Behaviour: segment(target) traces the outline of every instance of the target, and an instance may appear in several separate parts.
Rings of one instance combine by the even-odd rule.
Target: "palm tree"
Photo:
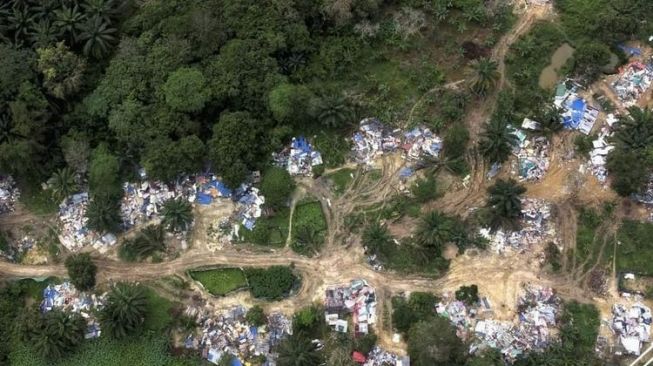
[[[165,234],[163,228],[159,225],[151,225],[146,227],[133,239],[124,241],[120,251],[120,256],[124,259],[130,261],[141,260],[150,256],[156,252],[165,251]]]
[[[522,205],[521,202],[521,195],[526,192],[525,188],[512,179],[506,181],[499,178],[494,185],[488,188],[489,197],[487,202],[487,206],[490,210],[490,224],[493,229],[504,227],[510,229],[514,229],[518,227],[518,221],[520,217]]]
[[[120,214],[120,205],[118,200],[110,194],[98,194],[92,198],[87,208],[86,215],[88,219],[87,227],[102,232],[112,232],[118,230],[122,220]]]
[[[84,338],[85,323],[83,319],[80,315],[73,313],[69,314],[59,310],[52,310],[42,316],[33,332],[31,339],[36,351],[43,357],[47,359],[57,359],[61,358],[72,351],[81,344]]]
[[[315,229],[309,225],[304,225],[299,227],[295,230],[294,237],[294,241],[292,245],[293,249],[297,252],[301,254],[310,254],[317,253],[319,249],[321,242],[319,233]]]
[[[86,0],[82,5],[82,7],[89,18],[96,18],[100,19],[105,22],[110,23],[113,18],[117,16],[117,5],[115,0]]]
[[[353,112],[346,99],[340,95],[330,95],[319,98],[313,106],[313,113],[315,118],[317,118],[320,123],[327,127],[335,128],[340,127],[354,119]]]
[[[180,198],[176,199],[172,199],[165,202],[162,210],[163,218],[162,222],[165,227],[172,231],[185,231],[189,229],[193,221],[192,205],[188,202]]]
[[[50,21],[46,19],[42,19],[37,22],[31,23],[31,28],[29,32],[30,39],[33,43],[34,48],[44,48],[57,41],[58,37],[61,35],[58,29],[50,23]]]
[[[454,237],[456,222],[451,218],[436,211],[432,211],[423,215],[417,227],[416,236],[417,243],[421,246],[426,248],[433,249],[438,253],[440,253],[446,244]]]
[[[76,4],[72,7],[68,7],[64,5],[61,9],[55,11],[56,19],[54,23],[61,31],[64,34],[68,37],[69,46],[72,46],[77,41],[80,28],[86,18],[84,14],[79,11],[79,8]]]
[[[102,329],[116,339],[120,339],[132,334],[139,332],[147,314],[148,302],[144,290],[140,285],[123,283],[118,283],[112,287],[107,297],[107,301],[105,306],[100,313],[100,317]]]
[[[13,30],[14,36],[14,40],[16,44],[21,43],[21,40],[28,35],[31,24],[35,21],[36,16],[29,11],[28,7],[14,5],[12,9],[11,13],[8,18],[9,25],[9,29]]]
[[[485,130],[481,135],[481,140],[479,144],[480,151],[486,159],[492,163],[501,163],[507,160],[512,150],[513,146],[517,145],[518,141],[517,137],[509,127],[509,123],[503,119],[492,119],[486,126]]]
[[[549,136],[562,130],[563,128],[561,113],[562,113],[561,109],[555,106],[551,106],[543,109],[536,118],[540,126],[539,131],[548,136]]]
[[[88,20],[82,27],[82,31],[78,38],[85,42],[83,49],[85,55],[99,58],[107,54],[110,46],[116,39],[114,35],[117,31],[117,29],[111,27],[110,23],[99,17],[95,17]]]
[[[497,63],[488,58],[482,58],[471,61],[470,65],[472,70],[470,77],[470,84],[471,90],[479,96],[483,96],[487,94],[487,92],[493,88],[497,82],[500,76],[499,72],[497,71],[498,65]]]
[[[64,167],[53,174],[51,178],[48,181],[53,196],[57,201],[61,201],[72,194],[77,190],[77,186],[75,182],[75,175],[73,171],[68,167]]]
[[[366,227],[362,235],[362,242],[366,248],[368,253],[373,253],[379,255],[384,254],[387,250],[388,246],[392,244],[392,238],[387,228],[378,222],[374,222],[374,223]]]
[[[37,4],[32,9],[37,16],[38,17],[45,20],[50,20],[54,17],[55,10],[59,8],[59,0],[39,0]]]
[[[628,109],[629,114],[625,115],[620,118],[618,127],[614,137],[618,145],[624,147],[628,150],[641,150],[646,149],[653,144],[653,111],[648,108],[643,109],[633,106]]]
[[[313,366],[322,364],[322,356],[318,350],[318,345],[313,343],[309,338],[302,334],[294,334],[282,342],[279,346],[279,355],[277,361],[277,365],[282,366]]]

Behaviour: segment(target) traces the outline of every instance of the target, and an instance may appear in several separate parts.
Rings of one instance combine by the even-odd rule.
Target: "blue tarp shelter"
[[[231,366],[242,366],[242,362],[237,358],[233,358],[231,362]]]

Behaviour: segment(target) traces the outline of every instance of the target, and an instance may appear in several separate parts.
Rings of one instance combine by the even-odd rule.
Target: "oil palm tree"
[[[117,17],[119,13],[119,3],[115,0],[87,0],[81,5],[85,13],[90,18],[96,17],[101,19],[106,22],[111,23],[111,21]]]
[[[60,5],[59,0],[39,0],[35,7],[33,5],[32,9],[35,14],[38,18],[48,20],[52,20],[54,17],[55,10],[59,8]]]
[[[521,196],[526,192],[525,188],[512,179],[508,180],[499,179],[494,185],[488,188],[488,192],[489,196],[487,202],[487,206],[490,211],[491,228],[495,229],[502,227],[509,229],[514,229],[518,227],[518,221],[520,217],[522,205],[521,202]]]
[[[536,118],[540,126],[538,130],[545,135],[550,136],[562,130],[563,128],[561,113],[562,113],[561,109],[555,106],[551,106],[543,109]]]
[[[138,333],[144,321],[147,312],[148,302],[143,287],[136,284],[118,283],[112,287],[110,292],[108,293],[106,306],[100,311],[100,318],[102,329],[116,339],[122,339],[129,335]]]
[[[297,227],[294,236],[294,241],[292,247],[296,252],[309,255],[309,254],[318,253],[321,242],[321,238],[318,232],[313,228],[309,225],[304,225]]]
[[[71,313],[65,313],[59,310],[52,310],[41,317],[33,331],[31,342],[34,346],[35,350],[43,357],[49,359],[59,359],[72,351],[82,343],[84,337],[85,323],[79,314]]]
[[[618,145],[629,150],[642,150],[647,148],[653,144],[653,111],[648,108],[642,109],[635,106],[628,109],[629,114],[620,118],[618,127],[615,133],[614,138]]]
[[[490,121],[486,126],[485,130],[481,135],[479,146],[480,151],[487,160],[492,163],[501,163],[507,160],[513,148],[518,142],[518,138],[509,128],[509,124],[506,120],[495,118]]]
[[[282,342],[279,346],[279,355],[277,361],[277,365],[282,366],[313,366],[322,364],[323,357],[318,350],[318,346],[312,342],[309,338],[302,334],[294,334]]]
[[[378,222],[375,222],[365,228],[362,235],[362,242],[367,249],[368,253],[373,253],[379,255],[381,255],[386,252],[389,245],[393,245],[391,236],[387,228]]]
[[[354,118],[352,109],[349,105],[345,97],[340,95],[327,95],[315,100],[313,107],[313,116],[322,124],[327,127],[334,128],[341,127],[348,122],[351,122]]]
[[[67,38],[69,46],[71,46],[78,40],[79,30],[86,18],[84,14],[80,12],[78,5],[75,5],[71,7],[64,5],[62,8],[55,11],[55,19],[54,25],[60,29],[61,31]]]
[[[61,34],[58,28],[52,25],[50,21],[46,19],[41,19],[37,22],[32,22],[29,32],[29,36],[34,48],[44,48],[52,44],[57,41]]]
[[[99,58],[107,54],[112,43],[116,41],[115,33],[117,32],[117,29],[111,27],[110,23],[100,17],[95,17],[87,20],[81,28],[79,39],[85,42],[83,49],[85,55]]]
[[[13,32],[14,40],[15,44],[20,44],[24,39],[28,37],[31,24],[36,20],[36,15],[32,14],[27,6],[22,6],[14,5],[7,19],[9,24],[8,28]]]
[[[163,229],[160,225],[151,225],[146,227],[134,238],[130,240],[126,240],[123,244],[120,250],[120,257],[128,261],[132,261],[141,260],[150,256],[157,252],[165,251],[165,233]]]
[[[490,59],[488,58],[481,58],[472,61],[470,64],[471,68],[470,81],[469,81],[471,90],[479,96],[484,96],[495,86],[500,76],[497,70],[498,64]]]
[[[180,198],[178,199],[172,199],[165,202],[162,211],[163,217],[162,222],[165,227],[172,231],[185,231],[189,229],[193,221],[192,205],[188,202]]]
[[[452,240],[456,231],[456,221],[449,217],[436,211],[432,211],[423,215],[418,224],[416,234],[415,236],[418,244],[423,247],[434,250],[438,253],[440,253],[446,244]]]
[[[65,167],[55,172],[52,176],[48,181],[53,196],[57,201],[61,201],[72,194],[77,190],[77,186],[75,182],[75,175],[73,171],[69,167]]]
[[[88,227],[99,232],[113,232],[119,229],[122,220],[120,216],[120,208],[119,199],[117,199],[110,194],[102,193],[104,194],[96,194],[91,200],[87,208],[86,215],[88,219]]]

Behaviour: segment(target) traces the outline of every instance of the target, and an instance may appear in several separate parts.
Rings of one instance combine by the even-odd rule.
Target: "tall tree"
[[[294,334],[282,342],[279,347],[279,355],[276,363],[280,366],[311,366],[320,365],[323,361],[323,355],[317,350],[318,346],[316,344],[312,343],[310,339],[302,334]]]
[[[55,11],[56,18],[54,22],[54,25],[59,28],[68,41],[68,45],[71,46],[75,44],[78,38],[80,28],[86,19],[86,16],[79,9],[79,7],[76,3],[68,7],[65,3],[61,8]]]
[[[120,213],[120,198],[105,192],[92,195],[86,211],[86,216],[88,220],[87,225],[88,227],[101,233],[112,232],[119,231],[122,220]]]
[[[177,70],[170,75],[163,87],[163,92],[165,96],[166,103],[173,109],[184,112],[197,112],[203,109],[210,96],[210,92],[205,77],[199,69],[185,67]]]
[[[512,229],[518,226],[518,221],[521,215],[521,207],[522,209],[521,198],[522,194],[526,192],[526,188],[518,184],[513,179],[507,180],[498,179],[494,185],[488,188],[489,196],[487,202],[487,206],[490,210],[491,218],[491,226],[495,229],[501,227]]]
[[[100,58],[109,53],[111,44],[116,40],[115,34],[118,30],[112,27],[110,23],[100,17],[95,17],[87,20],[87,22],[82,25],[79,37],[80,40],[85,42],[83,49],[85,55],[94,57],[95,58]]]
[[[73,255],[67,258],[65,262],[65,265],[72,284],[80,291],[86,291],[90,290],[95,286],[96,280],[97,267],[93,262],[89,254],[87,253],[82,253]]]
[[[162,211],[163,218],[162,222],[165,227],[172,231],[185,231],[189,229],[193,221],[192,205],[187,201],[179,198],[177,199],[171,199],[165,202]]]
[[[137,284],[119,283],[112,287],[107,296],[107,301],[105,306],[100,313],[100,319],[103,330],[116,339],[121,339],[140,332],[147,313],[148,302],[143,287]]]
[[[312,114],[320,123],[326,127],[335,128],[344,126],[345,124],[353,122],[354,115],[351,107],[345,97],[341,95],[327,95],[313,100]]]
[[[65,167],[55,172],[52,176],[48,181],[48,184],[52,192],[54,198],[58,201],[60,201],[68,197],[72,194],[77,190],[77,186],[75,182],[75,176],[73,171],[69,167]]]
[[[38,59],[37,65],[38,69],[43,75],[44,79],[43,84],[49,94],[60,99],[64,99],[76,93],[82,85],[86,67],[86,62],[68,49],[63,42],[59,42],[55,46],[37,49]]]
[[[497,69],[498,67],[497,63],[487,58],[482,58],[471,61],[470,65],[472,69],[469,78],[470,78],[469,82],[471,90],[479,96],[483,96],[493,89],[499,79],[500,75]]]
[[[82,342],[84,338],[85,322],[83,318],[78,314],[74,313],[65,313],[60,310],[53,310],[41,315],[36,315],[31,325],[27,325],[29,333],[26,338],[40,356],[48,360],[58,360],[73,352]]]
[[[481,139],[479,145],[480,150],[483,156],[489,161],[495,163],[501,163],[507,160],[513,148],[518,142],[517,136],[509,128],[509,123],[505,119],[493,118],[486,126],[485,130],[481,135]]]

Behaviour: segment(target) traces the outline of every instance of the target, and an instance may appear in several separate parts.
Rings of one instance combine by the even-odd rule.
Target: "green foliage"
[[[58,42],[56,46],[37,49],[38,58],[37,65],[38,69],[44,77],[43,86],[47,89],[48,93],[57,98],[64,99],[78,92],[82,85],[86,66],[86,62],[68,49],[63,42]]]
[[[610,49],[606,46],[600,43],[595,42],[593,43],[583,43],[579,44],[574,53],[574,72],[583,77],[589,82],[593,82],[601,75],[601,71],[604,66],[609,63],[611,54]]]
[[[99,193],[92,197],[86,211],[86,216],[88,220],[87,226],[91,229],[96,230],[102,233],[107,232],[114,232],[119,229],[122,219],[120,215],[120,204],[119,197],[111,195],[107,193]]]
[[[265,325],[267,322],[267,318],[262,307],[258,305],[255,305],[248,310],[246,315],[246,319],[249,324],[259,327]]]
[[[518,184],[512,179],[507,180],[498,179],[494,185],[488,188],[489,197],[486,206],[490,209],[491,221],[491,227],[496,228],[502,227],[507,228],[514,228],[518,226],[519,220],[521,213],[521,195],[526,192],[526,188]]]
[[[95,286],[96,280],[97,267],[93,262],[89,254],[86,253],[72,255],[66,258],[65,265],[71,282],[75,287],[81,291],[86,291],[90,290]]]
[[[596,139],[596,136],[580,134],[574,138],[574,144],[576,152],[585,158],[589,158],[589,154],[593,147],[592,141]]]
[[[481,58],[472,61],[470,64],[472,70],[470,76],[470,89],[477,95],[484,96],[493,89],[498,80],[500,75],[497,69],[499,64],[487,58]]]
[[[650,239],[653,234],[653,224],[646,222],[639,222],[631,220],[624,220],[617,234],[617,239],[619,244],[616,248],[616,271],[626,271],[650,275],[653,274],[653,264],[649,249],[650,245]]]
[[[444,150],[444,155],[446,159],[445,163],[448,169],[459,175],[467,174],[469,168],[465,160],[465,156],[467,145],[469,141],[469,132],[463,124],[455,124],[447,130],[443,140]]]
[[[435,316],[434,308],[439,299],[431,293],[421,292],[412,292],[408,299],[401,297],[392,297],[392,304],[393,311],[392,316],[392,324],[395,329],[400,332],[406,334],[415,323],[427,320]]]
[[[223,296],[231,292],[248,287],[247,286],[247,280],[243,271],[238,268],[220,268],[218,269],[189,271],[189,275],[195,280],[201,283],[206,290],[213,295],[218,296]]]
[[[89,170],[89,189],[92,197],[101,196],[117,196],[122,194],[119,171],[120,167],[118,159],[108,149],[106,145],[103,145],[94,150],[91,159]]]
[[[118,283],[113,285],[106,298],[106,304],[100,312],[100,319],[103,332],[108,333],[112,338],[119,339],[123,339],[128,336],[140,333],[142,331],[144,322],[148,312],[148,299],[145,290],[141,285],[124,283]]]
[[[333,185],[333,189],[335,193],[339,195],[344,193],[351,183],[353,179],[354,174],[357,173],[352,169],[344,168],[336,171],[325,176]]]
[[[479,145],[480,151],[485,158],[490,162],[495,163],[503,163],[509,158],[513,146],[517,144],[517,138],[509,127],[509,123],[506,119],[492,118],[486,125],[485,130],[481,135],[481,139]]]
[[[478,286],[473,284],[469,286],[461,286],[455,293],[456,300],[463,301],[469,306],[479,303],[478,291]]]
[[[165,251],[165,233],[161,225],[149,225],[141,230],[134,238],[129,239],[125,239],[119,249],[118,255],[123,260],[131,262],[141,261],[160,252]]]
[[[411,364],[418,366],[446,366],[450,365],[463,364],[467,355],[467,351],[466,347],[456,335],[455,330],[447,318],[439,317],[433,317],[427,320],[423,320],[418,322],[411,327],[408,333],[408,353],[411,359]]]
[[[311,256],[318,252],[324,241],[324,235],[327,229],[327,225],[322,208],[321,203],[317,201],[310,201],[296,205],[293,217],[293,236],[291,244],[291,248],[296,252],[305,255]]]
[[[163,92],[165,96],[166,103],[173,109],[184,112],[196,112],[202,110],[210,97],[210,92],[205,78],[201,71],[197,69],[184,67],[177,70],[171,74],[163,86]]]
[[[293,317],[293,334],[301,334],[310,338],[319,338],[325,330],[327,326],[324,317],[324,309],[315,305],[311,305],[302,308],[295,313]]]
[[[354,115],[353,110],[344,96],[338,95],[326,95],[318,98],[314,98],[311,105],[311,115],[319,121],[324,126],[328,128],[338,128],[353,122]]]
[[[429,175],[425,178],[420,178],[416,179],[410,190],[415,200],[419,203],[423,204],[433,200],[439,196],[439,193],[437,189],[437,183],[435,178],[433,175]]]
[[[292,178],[286,169],[275,167],[271,167],[263,175],[261,182],[261,192],[265,197],[266,201],[266,205],[272,208],[277,209],[287,205],[291,195],[295,188],[295,184]]]
[[[55,172],[52,176],[48,181],[53,197],[57,202],[61,202],[64,199],[68,197],[77,191],[77,186],[75,182],[75,177],[73,171],[69,167],[65,167]]]
[[[167,182],[172,181],[184,173],[191,174],[201,171],[205,158],[205,144],[196,136],[192,135],[181,138],[175,142],[166,137],[160,137],[148,144],[143,153],[142,163],[147,172],[149,177]]]
[[[263,246],[282,247],[285,245],[288,234],[290,215],[290,208],[285,207],[276,211],[272,216],[265,216],[257,219],[256,225],[252,231],[242,229],[240,232],[245,242],[247,242]]]
[[[287,338],[280,344],[278,349],[279,355],[277,361],[277,365],[282,366],[312,366],[322,364],[322,355],[318,350],[318,345],[310,341],[312,340],[300,334],[294,334]]]
[[[164,332],[172,324],[174,319],[171,314],[173,307],[173,303],[169,300],[161,296],[151,287],[144,287],[144,293],[147,300],[147,309],[143,325],[143,329],[153,334],[157,334],[160,332]]]
[[[75,351],[84,340],[85,322],[81,315],[74,313],[65,313],[60,310],[52,310],[42,315],[35,309],[24,311],[21,318],[19,327],[22,339],[32,344],[38,355],[44,359],[53,360],[58,360]]]
[[[288,296],[290,292],[299,281],[290,268],[283,266],[272,266],[266,269],[261,269],[257,268],[245,270],[245,274],[250,287],[250,291],[253,297],[270,300],[278,300]]]
[[[445,215],[436,211],[431,211],[422,216],[417,226],[415,233],[416,242],[422,247],[437,256],[441,255],[446,244],[451,243],[455,244],[462,250],[466,248],[470,243],[464,226],[458,218]]]
[[[556,244],[552,242],[549,242],[546,247],[545,251],[546,259],[546,263],[550,264],[553,271],[558,273],[562,267],[561,260],[561,253]]]
[[[287,83],[283,83],[276,86],[270,93],[268,99],[268,106],[272,115],[277,122],[299,126],[308,121],[309,115],[310,102],[314,97],[312,93],[306,86]]]
[[[162,216],[163,214],[162,224],[169,230],[175,232],[180,232],[187,231],[190,227],[193,221],[193,212],[192,205],[187,201],[181,198],[177,198],[175,199],[171,199],[165,202],[162,209]]]

